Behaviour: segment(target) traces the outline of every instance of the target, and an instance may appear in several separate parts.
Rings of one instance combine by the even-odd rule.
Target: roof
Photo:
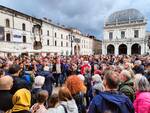
[[[119,11],[113,13],[106,19],[105,24],[115,24],[116,22],[121,24],[122,23],[128,22],[127,23],[131,22],[131,23],[136,21],[136,22],[140,21],[139,22],[143,21],[142,22],[145,20],[145,16],[139,11],[136,9],[128,9]]]

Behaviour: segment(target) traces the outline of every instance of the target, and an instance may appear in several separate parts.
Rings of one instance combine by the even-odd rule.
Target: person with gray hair
[[[131,101],[133,102],[135,98],[135,96],[134,83],[131,77],[131,73],[129,71],[125,70],[124,70],[120,73],[120,77],[121,83],[118,90],[123,93],[127,96],[128,96]]]
[[[134,66],[133,70],[135,74],[144,74],[144,66],[142,64],[141,60],[135,60],[134,65]]]
[[[136,91],[137,89],[136,94],[136,98],[133,104],[134,105],[135,113],[150,113],[150,85],[146,77],[144,76],[143,76],[139,78],[135,84],[136,86]]]

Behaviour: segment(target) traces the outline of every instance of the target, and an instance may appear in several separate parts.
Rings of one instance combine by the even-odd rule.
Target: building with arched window
[[[148,37],[146,33],[146,26],[147,22],[144,15],[142,13],[135,9],[125,9],[127,10],[123,10],[112,13],[105,21],[104,26],[104,37],[102,47],[102,53],[105,54],[116,54],[114,55],[126,54],[130,55],[135,54],[145,54],[150,51],[149,50],[147,40],[148,42]]]
[[[75,55],[73,54],[80,55],[86,55],[93,54],[93,51],[98,54],[100,50],[101,50],[99,46],[102,42],[97,39],[91,38],[89,34],[84,34],[79,30],[75,28],[69,28],[64,26],[57,23],[52,22],[52,20],[45,18],[38,18],[28,15],[10,8],[5,7],[0,5],[0,56],[2,52],[7,53],[13,53],[17,55],[23,52],[34,53],[38,52],[53,53],[51,54],[57,53],[60,55]],[[100,49],[94,49],[95,45]]]

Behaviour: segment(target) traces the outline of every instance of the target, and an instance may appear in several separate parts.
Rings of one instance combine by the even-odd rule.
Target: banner
[[[0,41],[4,41],[4,27],[0,27]]]
[[[17,30],[13,30],[13,36],[12,41],[15,42],[23,42],[22,37],[22,31]]]

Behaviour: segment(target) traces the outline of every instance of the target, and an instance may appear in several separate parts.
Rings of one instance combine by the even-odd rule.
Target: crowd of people
[[[112,55],[100,55],[78,56],[75,55],[71,56],[67,56],[51,55],[49,54],[45,56],[39,55],[33,55],[29,56],[27,55],[0,57],[0,113],[150,113],[150,56],[136,55],[129,56],[125,55],[120,55],[116,56]]]

